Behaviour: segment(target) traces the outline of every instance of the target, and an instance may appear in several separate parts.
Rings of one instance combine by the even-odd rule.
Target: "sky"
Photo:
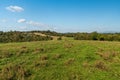
[[[22,31],[41,30],[50,30],[60,32],[91,32],[95,31],[100,32],[110,32],[108,31],[120,32],[120,0],[0,0],[0,31],[12,31],[16,30],[17,31]]]

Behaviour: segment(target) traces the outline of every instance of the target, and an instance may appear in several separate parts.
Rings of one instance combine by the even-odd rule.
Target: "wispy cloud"
[[[27,22],[26,21],[26,19],[20,19],[16,22],[21,23]]]
[[[39,22],[33,21],[28,21],[25,19],[20,19],[16,22],[20,23],[24,23],[30,26],[39,27],[49,27],[50,25]]]
[[[41,23],[41,22],[29,21],[25,23],[31,26],[40,27],[48,27],[49,25]]]
[[[39,29],[42,28],[46,29],[55,30],[56,28],[56,26],[54,25],[47,24],[39,22],[34,21],[30,20],[32,21],[27,21],[27,20],[23,18],[24,19],[20,19],[17,21],[20,25],[20,23],[24,23],[25,25],[26,26],[30,28],[31,27],[35,27]]]
[[[11,6],[13,5],[6,7],[6,9],[12,12],[21,12],[25,10],[21,7],[19,6]]]

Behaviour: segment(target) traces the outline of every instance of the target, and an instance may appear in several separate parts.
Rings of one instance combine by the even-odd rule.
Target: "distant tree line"
[[[77,33],[74,35],[74,39],[77,40],[93,40],[106,41],[120,41],[120,33],[101,33],[94,32],[90,33]]]
[[[35,41],[39,41],[48,40],[52,40],[52,37],[48,36],[44,36],[36,35],[32,33],[26,32],[15,31],[5,32],[0,31],[0,43],[14,42],[22,42]]]
[[[12,31],[6,32],[0,31],[0,43],[15,42],[21,42],[40,41],[46,40],[50,40],[54,39],[50,36],[59,36],[58,40],[62,40],[61,39],[62,36],[69,37],[73,37],[75,41],[76,40],[92,40],[107,41],[120,41],[120,33],[99,33],[95,32],[87,33],[60,33],[53,31],[47,30],[49,31],[28,31],[24,32],[16,31]],[[33,34],[35,33],[41,33],[46,35],[48,36],[44,36]]]
[[[86,33],[56,33],[58,32],[47,30],[49,31],[30,31],[30,33],[32,33],[36,32],[41,33],[52,36],[61,36],[59,37],[63,36],[68,37],[72,37],[76,40],[93,40],[106,41],[120,41],[120,33],[100,33],[96,32]]]

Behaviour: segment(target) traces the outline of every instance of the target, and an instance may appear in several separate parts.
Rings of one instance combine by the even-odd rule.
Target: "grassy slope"
[[[4,77],[0,79],[1,80],[6,76],[8,77],[13,74],[9,72],[5,73],[7,67],[9,68],[10,66],[17,65],[22,65],[25,70],[29,70],[30,75],[28,76],[24,76],[23,79],[25,78],[25,80],[119,80],[120,78],[120,43],[118,42],[110,42],[90,41],[84,41],[68,40],[56,41],[52,40],[54,41],[48,41],[32,42],[14,43],[0,44],[0,76]],[[24,69],[20,69],[21,71],[15,72],[20,74],[17,75],[22,75],[22,71]],[[13,71],[15,70],[17,69],[13,69]]]

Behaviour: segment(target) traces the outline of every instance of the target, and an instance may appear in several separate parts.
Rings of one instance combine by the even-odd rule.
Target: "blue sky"
[[[115,31],[120,32],[120,0],[0,0],[0,31],[19,30],[19,31],[38,30],[51,30],[61,32],[89,32],[96,31],[100,32],[111,31]]]

